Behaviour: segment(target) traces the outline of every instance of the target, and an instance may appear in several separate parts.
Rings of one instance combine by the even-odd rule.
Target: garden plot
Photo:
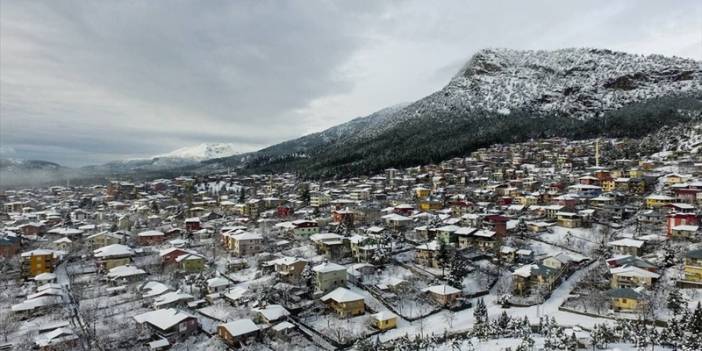
[[[363,275],[363,283],[367,285],[387,285],[397,281],[398,280],[409,280],[414,278],[415,274],[408,269],[401,266],[389,264],[383,267],[382,269],[376,270],[376,274]]]
[[[560,246],[566,247],[574,251],[581,253],[585,255],[589,255],[600,246],[604,232],[601,225],[595,224],[590,228],[568,228],[557,226],[550,227],[550,232],[544,232],[537,235],[541,240]]]
[[[336,314],[330,313],[314,315],[304,320],[304,323],[323,335],[327,336],[336,341],[343,344],[350,342],[359,338],[365,337],[374,332],[374,329],[371,327],[368,313],[363,315],[350,318],[339,318]]]
[[[220,300],[215,304],[205,307],[198,309],[197,311],[204,315],[224,322],[244,318],[249,318],[249,314],[247,310],[235,307],[225,302]]]
[[[490,286],[497,278],[497,276],[486,272],[481,270],[476,269],[465,276],[462,283],[463,289],[464,294],[469,295],[473,295],[479,293],[484,292],[489,290]]]
[[[364,281],[368,289],[372,289],[376,294],[384,297],[383,301],[402,317],[409,319],[418,318],[434,311],[437,307],[427,300],[421,291],[430,285],[431,281],[424,275],[417,274],[404,267],[396,265],[386,265],[384,269],[377,274],[369,275],[365,276]],[[374,305],[369,307],[375,309]]]

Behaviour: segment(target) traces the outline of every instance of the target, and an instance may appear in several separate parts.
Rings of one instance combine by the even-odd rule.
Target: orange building
[[[39,249],[31,251],[25,252],[21,254],[22,262],[21,269],[22,267],[22,273],[24,277],[33,277],[42,273],[50,273],[54,271],[55,257],[54,259],[55,253],[50,250]]]

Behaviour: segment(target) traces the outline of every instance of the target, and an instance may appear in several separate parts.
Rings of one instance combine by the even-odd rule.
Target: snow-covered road
[[[533,323],[537,323],[540,316],[553,316],[559,325],[566,326],[573,326],[577,325],[587,328],[591,328],[598,323],[614,323],[611,319],[595,318],[558,310],[559,306],[566,300],[577,283],[584,277],[587,272],[595,267],[598,263],[596,262],[577,272],[552,292],[551,296],[542,305],[527,307],[513,307],[506,309],[495,303],[495,295],[491,294],[484,297],[490,319],[496,319],[504,310],[510,317],[521,318],[525,316]],[[449,311],[444,311],[414,322],[400,321],[397,328],[380,335],[380,341],[386,341],[401,337],[407,334],[412,335],[419,334],[426,335],[433,334],[442,335],[447,331],[451,333],[460,333],[471,329],[474,323],[473,309],[466,309],[451,316]]]

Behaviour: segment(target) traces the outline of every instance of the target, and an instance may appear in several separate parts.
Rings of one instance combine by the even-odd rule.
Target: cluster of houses
[[[115,181],[105,185],[6,190],[0,193],[0,255],[8,264],[4,275],[18,282],[18,290],[26,291],[22,301],[5,306],[26,321],[53,313],[57,304],[73,303],[70,292],[82,279],[103,287],[100,293],[115,299],[136,295],[141,303],[126,315],[138,328],[141,337],[133,340],[154,349],[164,349],[184,339],[203,337],[220,340],[233,348],[263,341],[262,334],[284,339],[293,333],[312,333],[309,318],[366,319],[371,334],[402,326],[404,316],[396,300],[414,290],[435,308],[469,308],[466,300],[490,292],[493,284],[477,292],[448,280],[458,261],[472,269],[488,275],[492,283],[508,276],[507,292],[519,301],[541,302],[568,277],[599,259],[605,259],[611,284],[607,293],[614,311],[637,311],[647,291],[655,288],[664,268],[656,257],[670,244],[684,248],[685,257],[675,283],[685,289],[702,289],[702,247],[694,246],[700,241],[698,208],[702,201],[702,165],[675,155],[673,173],[670,159],[599,159],[601,141],[574,141],[551,139],[481,149],[464,158],[404,169],[388,169],[374,176],[305,182],[291,174],[241,175],[226,173],[139,182]],[[58,324],[35,335],[35,344],[46,350],[78,342],[76,325]],[[231,316],[215,316],[208,307],[224,304],[235,311]],[[609,139],[605,144],[611,154],[626,149],[626,143]],[[388,277],[390,268],[406,272],[406,276]],[[256,282],[265,288],[255,292]]]

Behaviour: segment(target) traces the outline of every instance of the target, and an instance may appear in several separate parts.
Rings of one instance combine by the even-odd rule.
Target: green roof
[[[631,288],[614,288],[616,289],[611,289],[607,291],[607,295],[612,298],[619,298],[640,299],[642,296],[642,294],[638,292]]]
[[[702,259],[702,249],[694,249],[696,250],[691,250],[687,252],[686,256],[687,258]]]

